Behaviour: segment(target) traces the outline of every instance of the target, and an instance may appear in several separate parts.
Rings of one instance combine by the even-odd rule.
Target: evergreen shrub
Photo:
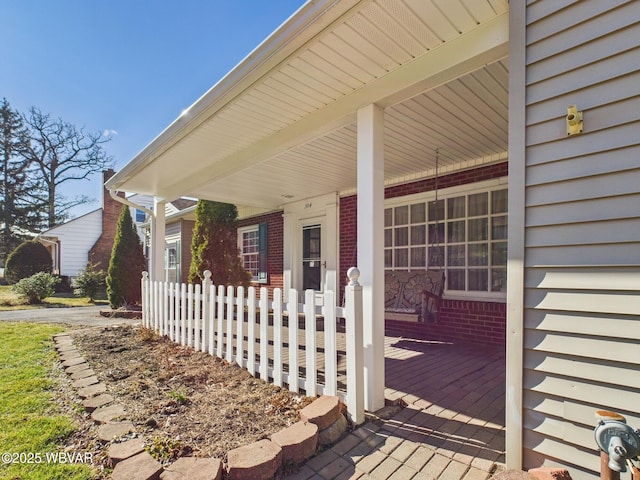
[[[52,269],[52,259],[50,254],[46,247],[39,242],[30,240],[23,242],[11,252],[7,258],[5,265],[5,279],[10,284],[14,284],[22,279],[30,277],[39,272],[51,273]]]
[[[191,247],[192,258],[189,274],[189,282],[194,283],[202,280],[203,271],[208,270],[212,272],[212,280],[215,285],[221,285],[248,286],[250,279],[250,273],[243,268],[237,245],[237,209],[235,205],[213,201],[199,200],[196,207],[196,219]]]
[[[141,242],[127,205],[123,205],[117,224],[115,237],[106,278],[107,294],[110,305],[113,309],[139,304],[141,300],[141,283],[142,273],[145,269],[146,263]]]
[[[102,270],[98,270],[98,264],[89,262],[79,273],[79,275],[75,278],[73,283],[74,287],[74,294],[83,297],[88,297],[91,302],[95,301],[96,298],[101,289],[105,285],[106,273]]]

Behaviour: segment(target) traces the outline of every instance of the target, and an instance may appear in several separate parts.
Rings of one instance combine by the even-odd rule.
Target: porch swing
[[[439,317],[444,289],[445,276],[444,269],[444,255],[441,246],[440,221],[444,219],[444,211],[440,214],[438,201],[439,173],[439,150],[435,149],[435,199],[432,203],[435,214],[435,224],[426,224],[425,228],[429,231],[429,226],[433,226],[432,230],[428,237],[425,258],[429,257],[425,270],[398,271],[392,270],[385,270],[385,319],[426,323],[435,323],[439,321]]]

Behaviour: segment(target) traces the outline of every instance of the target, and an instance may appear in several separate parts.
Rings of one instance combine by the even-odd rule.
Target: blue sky
[[[26,0],[0,0],[0,98],[5,97],[15,109],[24,113],[31,106],[93,132],[110,132],[112,139],[106,146],[107,153],[115,158],[116,169],[121,168],[186,109],[238,63],[303,4],[304,0]],[[96,199],[95,203],[73,210],[74,217],[92,210],[100,206],[101,180],[97,174],[91,181],[76,183],[63,193],[67,195],[84,194]]]

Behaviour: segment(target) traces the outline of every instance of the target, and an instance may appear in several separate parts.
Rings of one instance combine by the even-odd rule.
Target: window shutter
[[[267,269],[267,249],[268,245],[267,240],[267,236],[268,224],[265,222],[259,224],[259,262],[258,277],[258,281],[262,283],[266,283],[268,278]]]

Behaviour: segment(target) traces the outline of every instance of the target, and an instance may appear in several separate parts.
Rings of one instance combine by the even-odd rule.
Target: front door
[[[311,289],[318,291],[322,291],[322,240],[321,242],[322,230],[321,225],[309,225],[303,227],[302,238],[303,242],[302,249],[302,267],[303,280],[302,284],[303,290]]]

